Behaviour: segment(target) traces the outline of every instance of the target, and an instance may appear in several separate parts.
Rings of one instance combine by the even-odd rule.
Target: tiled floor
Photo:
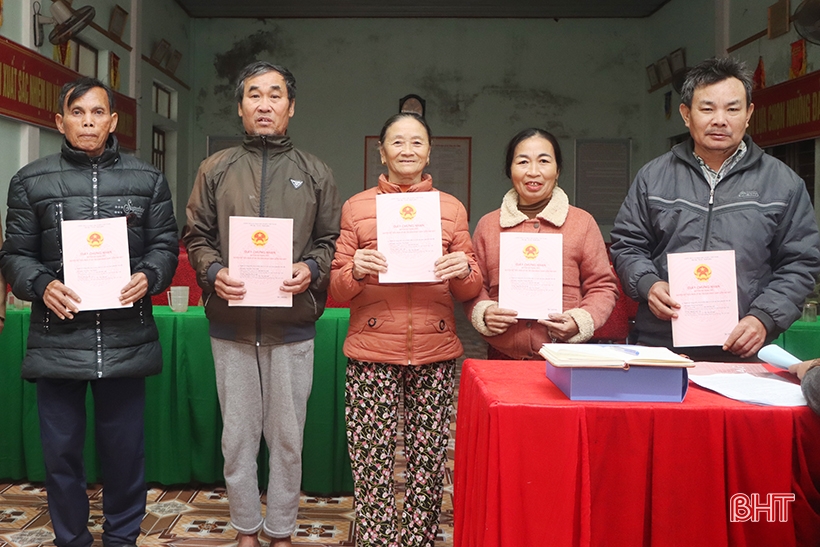
[[[143,534],[137,543],[145,547],[174,546],[229,547],[235,543],[235,532],[229,524],[228,502],[224,488],[219,485],[168,488],[157,485],[149,485],[147,513],[142,525]],[[51,545],[53,539],[46,502],[46,494],[42,485],[23,483],[0,483],[0,547],[34,547]],[[321,498],[302,496],[300,503],[297,531],[292,538],[295,545],[318,547],[354,546],[354,517],[352,497]],[[453,543],[452,475],[455,441],[455,411],[451,427],[452,433],[437,547],[450,547]],[[457,305],[456,318],[466,357],[485,358],[487,346],[468,323]],[[95,539],[94,547],[100,547],[102,494],[100,485],[91,485],[88,491],[91,507],[90,529]],[[398,442],[396,475],[399,503],[403,497],[403,477],[404,463],[401,437]]]

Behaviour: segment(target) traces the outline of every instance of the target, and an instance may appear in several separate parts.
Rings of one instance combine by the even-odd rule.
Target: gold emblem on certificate
[[[400,213],[401,217],[405,220],[411,220],[415,217],[417,212],[415,207],[409,204],[405,204],[401,209]]]
[[[700,264],[694,269],[694,274],[697,280],[703,282],[708,281],[712,274],[712,269],[706,264]]]
[[[95,231],[89,234],[87,238],[88,244],[93,248],[97,248],[101,246],[104,240],[104,236],[100,233]]]
[[[539,251],[538,247],[532,244],[524,246],[523,253],[526,259],[530,260],[534,260],[538,257]]]
[[[260,230],[255,232],[252,236],[252,240],[253,244],[259,247],[266,245],[268,241],[268,236],[264,231]]]

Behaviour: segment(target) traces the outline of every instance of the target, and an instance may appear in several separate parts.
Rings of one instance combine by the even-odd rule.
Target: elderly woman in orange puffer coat
[[[465,207],[453,196],[433,189],[431,176],[422,173],[430,158],[430,130],[422,117],[404,112],[389,119],[380,134],[380,155],[389,173],[380,177],[378,186],[351,197],[342,208],[341,231],[331,272],[330,294],[336,301],[351,300],[350,328],[343,350],[348,357],[346,393],[347,436],[354,480],[358,546],[432,547],[435,540],[442,497],[453,390],[455,359],[464,352],[455,330],[453,299],[464,301],[475,297],[481,289],[482,277],[473,253]],[[381,284],[378,274],[390,268],[383,254],[377,250],[376,195],[400,192],[437,192],[440,200],[443,256],[436,261],[435,274],[442,282]],[[397,513],[393,477],[399,402],[404,403],[404,439],[407,462],[406,491],[400,527]]]

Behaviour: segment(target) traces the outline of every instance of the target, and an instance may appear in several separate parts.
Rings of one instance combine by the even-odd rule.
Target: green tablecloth
[[[222,461],[220,446],[221,425],[207,321],[202,307],[192,307],[184,314],[171,312],[168,307],[158,306],[153,309],[163,349],[164,366],[162,374],[147,379],[145,424],[146,474],[147,481],[166,484],[222,482]],[[353,488],[344,427],[344,388],[346,359],[341,352],[349,321],[349,310],[329,308],[318,321],[315,345],[313,389],[308,405],[303,454],[303,491],[319,494],[350,492]],[[28,310],[8,310],[6,325],[0,336],[0,398],[3,410],[0,422],[0,478],[19,480],[43,481],[44,474],[34,385],[19,379],[19,369],[25,350],[29,314]],[[89,391],[87,440],[85,455],[88,480],[93,483],[100,476],[94,448],[93,401]],[[261,465],[263,476],[266,467]]]
[[[798,320],[785,332],[780,335],[774,342],[802,360],[814,359],[820,357],[820,322],[806,322]]]

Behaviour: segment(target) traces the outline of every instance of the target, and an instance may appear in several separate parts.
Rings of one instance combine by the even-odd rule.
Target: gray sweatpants
[[[223,423],[222,450],[225,462],[224,469],[232,525],[239,533],[252,534],[263,528],[265,533],[274,538],[287,537],[295,531],[301,484],[301,454],[307,401],[312,385],[314,340],[258,348],[258,362],[256,346],[219,339],[211,338],[216,373],[217,387]],[[257,457],[263,433],[270,453],[266,516],[263,521],[257,475]]]

